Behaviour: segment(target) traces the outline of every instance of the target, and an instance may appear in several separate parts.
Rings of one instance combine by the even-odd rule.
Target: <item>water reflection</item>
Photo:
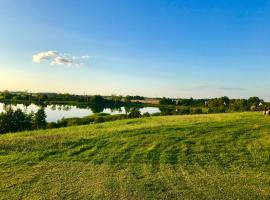
[[[28,113],[32,112],[36,112],[41,106],[44,107],[47,117],[47,121],[50,122],[55,122],[60,119],[64,118],[81,117],[88,116],[97,113],[101,113],[101,112],[110,114],[114,115],[115,114],[128,114],[130,111],[132,107],[124,106],[126,107],[115,106],[93,105],[60,105],[54,104],[50,105],[46,105],[24,104],[18,104],[14,103],[12,104],[8,104],[0,103],[0,112],[2,112],[10,108],[14,109],[18,109],[19,108],[23,111]],[[141,114],[148,112],[149,114],[158,113],[160,112],[159,108],[155,107],[138,107],[139,111],[140,109]]]

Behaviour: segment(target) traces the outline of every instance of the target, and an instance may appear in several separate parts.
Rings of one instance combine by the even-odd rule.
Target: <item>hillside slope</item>
[[[7,199],[270,199],[270,117],[264,116],[260,113],[235,113],[233,114],[224,114],[157,117],[118,121],[100,124],[59,129],[0,135],[0,199]]]

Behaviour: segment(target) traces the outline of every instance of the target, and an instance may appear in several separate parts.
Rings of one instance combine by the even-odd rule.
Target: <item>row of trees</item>
[[[229,99],[228,97],[224,96],[224,97],[208,99],[192,99],[194,98],[186,99],[177,99],[161,98],[159,104],[162,105],[175,105],[179,106],[198,107],[204,107],[208,108],[211,112],[225,112],[226,110],[237,111],[242,111],[249,110],[253,107],[258,107],[263,104],[263,100],[257,97],[251,97],[248,99]]]
[[[37,93],[19,92],[15,92],[3,91],[5,92],[0,92],[0,100],[13,101],[26,101],[37,102],[56,101],[76,101],[83,102],[88,100],[87,97],[79,95],[64,94],[50,93]]]
[[[162,97],[164,98],[160,99],[159,104],[162,105],[173,105],[186,106],[190,106],[194,107],[199,106],[203,106],[205,105],[206,99],[195,99],[191,98],[187,99],[183,98],[184,99],[173,99]]]
[[[164,98],[160,99],[159,104],[162,105],[177,105],[176,102],[176,100],[168,98],[162,97]]]
[[[145,98],[146,97],[135,95],[137,96],[133,96],[127,95],[124,99],[124,100],[126,103],[130,103],[132,99],[133,100],[144,100]]]
[[[50,102],[82,102],[90,104],[120,104],[129,103],[133,100],[143,100],[146,98],[142,96],[133,96],[127,95],[126,97],[114,95],[108,97],[104,97],[99,95],[88,96],[90,95],[76,95],[68,94],[46,93],[36,93],[36,94],[24,92],[11,92],[5,91],[0,93],[0,101],[11,101],[15,102],[18,101],[39,102],[43,103]],[[176,99],[166,98],[164,97],[160,99],[159,104],[162,105],[174,105],[183,106],[198,107],[207,106],[212,108],[224,106],[227,107],[231,107],[236,109],[240,109],[246,110],[250,108],[250,106],[258,106],[260,102],[264,101],[257,97],[251,97],[248,99],[230,99],[225,96],[219,98],[203,99],[184,98]]]
[[[31,114],[26,113],[19,109],[18,109],[14,111],[14,110],[10,108],[5,111],[7,112],[2,112],[0,115],[0,134],[11,132],[16,132],[28,130],[40,129],[44,129],[47,127],[46,116],[45,112],[43,108],[39,109],[36,113],[29,113]]]
[[[119,96],[115,95],[112,95],[108,97],[104,97],[99,95],[91,95],[93,96],[85,95],[74,95],[66,93],[65,94],[51,93],[37,93],[19,92],[15,92],[3,91],[5,92],[0,92],[0,101],[10,101],[14,102],[18,101],[29,102],[41,103],[45,104],[49,102],[70,102],[74,103],[75,102],[91,104],[118,104],[129,103],[132,99],[141,100],[145,98],[141,96],[129,96],[124,97],[120,95]]]
[[[102,96],[96,95],[92,96],[84,95],[75,95],[69,94],[45,93],[38,93],[18,92],[13,92],[3,91],[5,92],[0,92],[0,100],[11,101],[15,102],[18,101],[41,102],[39,103],[54,102],[72,102],[97,103],[103,103],[106,101]]]

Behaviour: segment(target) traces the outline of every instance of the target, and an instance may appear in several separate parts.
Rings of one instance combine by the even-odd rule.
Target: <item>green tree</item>
[[[7,100],[12,98],[12,95],[9,91],[5,90],[2,94],[5,100],[6,99]]]
[[[120,95],[121,96],[112,95],[111,97],[111,101],[115,103],[119,103],[122,102],[122,98],[124,98]]]
[[[105,100],[102,96],[98,95],[93,95],[95,96],[91,96],[90,101],[91,104],[101,104],[105,103]]]
[[[0,133],[15,132],[27,130],[31,130],[32,128],[32,116],[33,115],[22,112],[19,108],[15,111],[14,111],[10,108],[4,112],[0,114]]]
[[[222,100],[223,105],[228,106],[229,106],[230,100],[227,96],[223,96],[225,97],[221,97],[221,102]]]
[[[126,104],[127,103],[130,103],[132,98],[131,96],[127,95],[124,100]]]
[[[39,102],[43,102],[48,100],[48,96],[45,94],[39,94],[38,96],[38,100]]]
[[[176,105],[176,101],[175,100],[163,97],[164,98],[160,99],[159,104],[162,105]]]
[[[132,108],[129,114],[128,115],[129,118],[140,118],[142,116],[141,113],[138,108]]]
[[[47,126],[46,118],[46,114],[44,108],[41,108],[35,113],[34,118],[34,128],[37,129],[45,129]]]
[[[0,114],[0,131],[1,135],[3,133],[12,132],[14,130],[13,125],[14,124],[13,121],[13,115],[14,111],[11,109],[7,109],[5,113],[4,112]]]
[[[261,101],[259,97],[251,97],[247,100],[250,107],[251,106],[258,106],[259,104],[262,100]]]

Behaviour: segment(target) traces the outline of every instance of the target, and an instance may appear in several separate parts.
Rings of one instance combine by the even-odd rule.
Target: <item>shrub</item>
[[[129,118],[140,118],[141,116],[141,114],[139,110],[135,108],[131,109],[130,113],[128,115]]]
[[[59,128],[59,125],[55,122],[49,122],[51,123],[47,123],[47,128],[50,129],[55,128]]]
[[[80,124],[79,121],[80,120],[74,119],[68,119],[67,122],[67,126],[75,126]]]
[[[188,114],[190,114],[190,108],[188,107],[185,107],[178,109],[177,114],[183,115]]]
[[[147,112],[142,115],[144,117],[150,117],[150,114]]]
[[[222,113],[226,112],[226,108],[223,106],[219,106],[221,107],[212,107],[208,109],[208,113]]]
[[[194,114],[202,114],[203,113],[202,108],[193,108],[192,110],[191,108],[191,113]]]
[[[214,113],[214,110],[211,108],[209,108],[207,112],[209,114]]]
[[[152,114],[150,115],[152,116],[162,116],[162,113],[154,113]]]
[[[94,123],[101,123],[105,121],[104,117],[99,116],[95,118]]]

